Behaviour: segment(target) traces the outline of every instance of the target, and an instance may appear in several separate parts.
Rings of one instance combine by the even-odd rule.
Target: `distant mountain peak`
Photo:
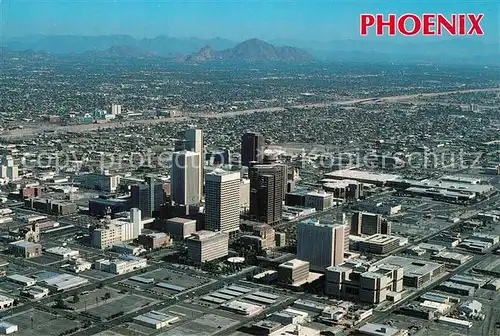
[[[204,47],[195,54],[186,57],[184,61],[191,62],[197,62],[213,60],[247,61],[310,61],[314,58],[308,53],[301,49],[290,47],[278,47],[256,38],[253,38],[242,42],[231,48],[220,51],[214,51],[211,47],[207,46]]]

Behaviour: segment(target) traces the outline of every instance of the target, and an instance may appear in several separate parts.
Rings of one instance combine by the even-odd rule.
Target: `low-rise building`
[[[0,295],[0,310],[6,309],[12,307],[13,303],[14,303],[14,299],[4,295]]]
[[[33,278],[17,274],[13,274],[6,277],[7,280],[14,283],[27,287],[35,285],[37,281],[34,279]]]
[[[154,329],[159,329],[170,326],[172,324],[179,321],[179,317],[170,315],[157,311],[152,311],[133,318],[133,321],[138,324]]]
[[[389,256],[375,263],[374,266],[387,265],[401,266],[404,270],[403,283],[406,286],[419,288],[430,281],[434,280],[445,271],[445,265],[434,262],[424,260],[394,256]]]
[[[37,300],[47,296],[49,295],[49,290],[50,289],[39,286],[31,286],[33,287],[29,287],[22,290],[21,295]]]
[[[118,253],[125,255],[131,255],[136,256],[146,252],[144,248],[141,246],[137,246],[128,244],[123,242],[118,242],[120,243],[113,244],[111,248],[112,251]]]
[[[68,274],[56,274],[56,275],[46,278],[39,282],[42,285],[48,288],[52,293],[59,292],[76,288],[89,283],[88,279]]]
[[[17,332],[18,330],[18,326],[14,324],[7,322],[4,321],[0,322],[0,334],[5,335],[11,334]]]
[[[137,242],[145,248],[148,249],[157,249],[172,246],[173,242],[170,236],[163,232],[154,232],[156,233],[145,234],[139,235]]]
[[[38,257],[42,255],[42,245],[35,243],[27,241],[18,241],[9,244],[9,252],[16,256],[26,258],[26,259]]]
[[[278,281],[285,284],[293,285],[297,285],[303,283],[308,280],[309,274],[309,262],[297,259],[293,259],[293,260],[280,264],[278,268]]]
[[[260,313],[264,310],[264,307],[260,305],[254,304],[249,303],[237,300],[232,300],[234,301],[230,301],[223,303],[220,307],[220,309],[232,312],[233,313],[246,316],[252,316],[256,315]]]
[[[334,203],[334,199],[333,194],[322,190],[320,191],[312,191],[305,194],[304,199],[304,206],[314,208],[318,211],[323,211],[328,209],[332,207]]]
[[[472,256],[453,252],[446,252],[444,251],[437,254],[431,256],[431,259],[440,262],[447,264],[456,265],[460,265],[464,264],[472,259]]]
[[[391,236],[383,234],[375,234],[365,239],[359,241],[358,246],[360,252],[370,253],[377,254],[387,254],[399,248],[400,246],[400,238],[395,236]]]
[[[177,217],[166,220],[165,225],[165,229],[164,229],[166,233],[170,234],[170,236],[184,239],[189,237],[196,232],[196,220],[184,218]]]
[[[74,258],[78,258],[79,256],[79,251],[77,250],[73,250],[69,248],[63,247],[55,247],[47,249],[44,252],[55,255],[63,259],[64,260],[68,260]]]
[[[327,269],[325,286],[325,293],[331,296],[343,299],[357,300],[370,303],[379,303],[384,301],[390,297],[397,297],[391,293],[400,293],[403,289],[403,267],[394,265],[386,265],[374,266],[370,264],[353,260],[337,266],[332,266]]]
[[[95,260],[94,267],[97,271],[98,270],[114,274],[123,274],[147,267],[147,259],[143,258],[136,257],[131,255],[121,255],[117,258],[112,260],[104,259]]]
[[[91,269],[93,265],[89,262],[81,258],[76,258],[74,259],[70,259],[69,262],[69,270],[74,272],[77,273],[83,272]]]
[[[373,336],[401,336],[408,335],[408,331],[399,329],[386,325],[380,324],[368,323],[358,329],[357,331],[360,335]]]

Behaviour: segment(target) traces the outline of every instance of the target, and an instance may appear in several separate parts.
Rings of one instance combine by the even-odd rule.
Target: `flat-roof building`
[[[348,239],[348,227],[342,223],[323,222],[311,220],[306,220],[298,223],[297,244],[297,258],[309,262],[311,270],[315,271],[324,272],[328,267],[342,263],[343,261],[345,249],[345,239]]]
[[[154,329],[160,329],[168,326],[178,321],[179,321],[179,317],[170,315],[157,311],[152,311],[133,318],[133,321],[138,324]]]
[[[203,231],[198,231],[185,241],[188,248],[188,258],[196,262],[200,262],[201,263],[221,258],[227,256],[228,254],[229,235],[223,232]]]
[[[196,232],[196,220],[178,217],[169,219],[165,221],[165,232],[169,234],[173,237],[176,237],[184,239],[189,237]]]
[[[95,269],[98,270],[115,274],[123,274],[147,267],[147,259],[134,256],[130,255],[120,255],[118,258],[110,260],[106,259],[100,259],[95,261],[94,266]]]
[[[358,247],[360,252],[364,252],[376,254],[386,254],[391,252],[399,248],[400,244],[400,238],[398,237],[381,234],[374,234],[366,239],[359,241]]]
[[[300,284],[308,280],[309,274],[309,262],[297,259],[293,259],[293,260],[280,264],[278,268],[278,280],[282,283],[292,285],[296,284]]]
[[[403,289],[403,269],[401,266],[389,265],[381,265],[377,267],[365,262],[353,260],[337,266],[332,266],[327,269],[325,285],[325,293],[331,296],[343,299],[356,300],[371,303],[379,303],[387,300],[391,293],[400,293]]]
[[[394,265],[403,267],[404,271],[403,284],[406,286],[419,288],[428,282],[434,280],[445,271],[445,266],[442,264],[424,260],[408,258],[396,256],[389,256],[375,263],[376,266],[385,265]]]
[[[9,244],[9,251],[14,255],[20,257],[26,258],[26,259],[38,257],[42,255],[42,245],[35,243],[27,241],[18,241]]]
[[[361,327],[357,330],[359,334],[369,336],[402,336],[407,334],[407,332],[387,325],[379,324],[368,323]]]
[[[73,250],[69,248],[63,247],[54,247],[52,248],[46,249],[45,252],[51,254],[55,255],[63,259],[63,260],[67,260],[73,258],[78,258],[79,254],[79,250]]]
[[[52,292],[58,292],[75,288],[89,283],[88,279],[68,274],[54,274],[56,275],[43,279],[40,284],[48,288]]]
[[[254,304],[249,303],[237,300],[233,300],[235,301],[231,301],[223,303],[220,307],[220,309],[229,311],[239,315],[252,316],[256,315],[260,313],[264,310],[264,307],[260,305]]]

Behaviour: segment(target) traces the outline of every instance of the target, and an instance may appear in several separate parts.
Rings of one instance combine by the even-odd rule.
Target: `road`
[[[189,114],[189,116],[170,118],[151,119],[121,122],[113,122],[102,124],[71,125],[69,126],[44,126],[36,128],[26,128],[13,130],[0,135],[0,139],[16,138],[33,136],[40,132],[46,131],[59,132],[88,132],[95,131],[99,129],[105,129],[138,125],[186,121],[192,118],[206,118],[231,117],[248,114],[271,112],[282,112],[286,111],[286,107],[272,107],[265,108],[235,111],[211,114],[204,113],[200,114]],[[293,106],[290,108],[317,108],[331,106],[344,106],[358,103],[379,102],[391,102],[422,98],[434,97],[439,96],[460,93],[485,92],[500,91],[500,88],[486,88],[484,89],[457,90],[451,91],[404,95],[399,95],[383,97],[361,98],[348,100],[317,103]]]

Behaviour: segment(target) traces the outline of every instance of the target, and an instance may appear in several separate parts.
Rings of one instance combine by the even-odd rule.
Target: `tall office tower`
[[[177,204],[188,205],[200,203],[202,197],[199,180],[200,178],[199,153],[184,150],[179,152],[174,152],[172,158],[171,185],[171,200]]]
[[[370,213],[366,212],[354,212],[351,218],[351,228],[350,232],[354,235],[359,235],[363,234],[368,235],[374,235],[372,234],[382,233],[382,229],[381,225],[382,221],[382,216],[379,214]]]
[[[191,128],[184,131],[181,139],[178,139],[175,144],[174,149],[176,151],[186,151],[195,152],[199,154],[198,166],[200,167],[199,174],[200,172],[199,183],[200,187],[200,192],[203,193],[204,162],[204,153],[203,149],[204,147],[204,143],[203,130]]]
[[[345,234],[346,229],[344,224],[322,222],[311,220],[306,220],[298,223],[297,242],[297,257],[298,259],[310,262],[311,270],[315,271],[324,272],[328,267],[338,265],[342,263],[344,259],[345,246],[344,241],[346,239]]]
[[[221,169],[217,169],[212,172],[205,175],[205,229],[212,231],[222,231],[228,233],[239,230],[240,218],[240,172],[227,172]]]
[[[242,166],[249,166],[251,162],[263,163],[265,142],[264,137],[260,133],[252,132],[247,132],[242,136],[241,143],[241,162]]]
[[[154,177],[150,176],[146,176],[146,183],[137,184],[130,186],[130,201],[131,207],[139,209],[141,214],[142,218],[153,218],[153,212],[159,210],[164,201],[164,197],[163,184],[159,183],[156,183]]]
[[[130,221],[132,224],[132,233],[133,239],[136,239],[141,233],[143,228],[143,224],[142,219],[141,210],[137,208],[133,208],[131,209],[130,210]]]
[[[189,129],[185,131],[184,137],[187,141],[187,146],[186,150],[198,153],[199,155],[198,163],[199,169],[199,189],[201,194],[203,195],[204,175],[204,150],[203,152],[204,142],[203,131],[199,129]]]
[[[252,220],[272,225],[281,222],[282,218],[283,196],[283,167],[277,164],[272,165],[255,165],[249,168],[250,190],[250,209],[249,213]]]

